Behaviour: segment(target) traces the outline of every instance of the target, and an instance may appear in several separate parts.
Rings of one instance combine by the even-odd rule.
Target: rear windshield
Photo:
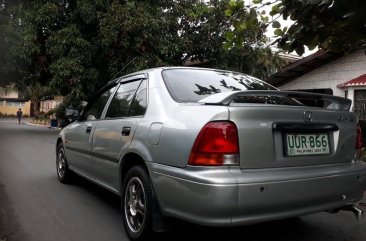
[[[250,76],[234,72],[198,69],[171,69],[162,71],[162,75],[166,85],[173,99],[179,102],[196,102],[213,94],[224,92],[233,91],[256,90],[277,90],[276,88],[260,80]]]

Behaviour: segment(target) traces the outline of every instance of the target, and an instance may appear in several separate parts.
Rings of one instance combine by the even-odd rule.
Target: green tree
[[[236,70],[253,75],[260,78],[264,79],[286,63],[278,57],[278,53],[269,46],[269,40],[265,35],[268,25],[271,24],[268,16],[265,16],[265,12],[261,11],[255,7],[258,1],[253,1],[254,4],[246,5],[244,1],[240,0],[231,0],[226,2],[221,10],[225,15],[227,24],[229,25],[224,34],[224,47],[227,53],[221,56],[225,56],[226,60],[222,61],[224,64],[224,68]]]
[[[50,93],[50,91],[49,87],[45,86],[41,86],[39,83],[35,83],[35,84],[23,87],[23,88],[19,90],[21,95],[25,98],[30,100],[32,104],[33,112],[35,116],[38,116],[40,112],[40,106],[41,102],[46,95],[47,97]]]
[[[239,25],[234,12],[225,11],[229,5],[234,8],[239,6],[228,0],[221,1],[213,0],[208,2],[192,0],[178,1],[159,0],[153,1],[144,0],[136,1],[96,0],[71,0],[49,1],[45,0],[17,1],[2,0],[0,12],[5,16],[0,23],[1,32],[0,41],[4,41],[8,66],[0,69],[0,73],[5,73],[8,82],[15,82],[17,87],[50,87],[48,94],[65,96],[69,99],[86,99],[107,82],[117,76],[146,68],[170,65],[182,65],[188,60],[192,61],[199,60],[206,67],[224,68],[241,71],[261,77],[265,76],[278,66],[278,58],[265,45],[266,39],[264,35],[265,27],[264,21],[256,21],[257,13],[251,9],[239,10],[241,18],[249,20],[247,25]],[[227,39],[233,35],[233,27],[245,30],[242,45],[229,45]],[[10,73],[14,73],[14,77],[9,79]],[[42,90],[38,94],[44,94]]]
[[[221,68],[231,70],[243,72],[261,78],[265,78],[279,68],[283,63],[278,56],[278,54],[273,52],[268,46],[268,39],[264,34],[266,30],[266,19],[258,19],[258,13],[250,8],[246,8],[241,1],[226,0],[224,1],[212,1],[205,3],[197,4],[195,8],[190,8],[186,7],[187,11],[182,19],[186,24],[182,26],[182,31],[183,40],[188,43],[187,48],[193,51],[188,53],[189,58],[198,59],[202,61],[206,61],[205,67]],[[242,21],[246,21],[244,25]]]
[[[278,28],[279,39],[277,40],[278,46],[290,52],[295,50],[298,54],[302,55],[304,51],[304,46],[308,46],[310,50],[318,46],[323,49],[330,50],[337,52],[347,52],[352,51],[360,47],[366,43],[366,14],[366,1],[358,0],[291,0],[282,0],[272,7],[271,16],[276,16],[280,15],[285,19],[290,18],[295,23],[287,29]]]
[[[24,22],[20,21],[24,18],[23,4],[19,1],[16,0],[12,1],[1,0],[0,3],[0,74],[0,86],[6,86],[17,81],[20,78],[22,78],[25,70],[30,64],[30,53],[24,50],[31,50],[32,46],[25,46],[30,42],[26,41],[22,41],[29,35],[23,36],[23,35],[28,29],[24,26]]]
[[[278,47],[288,52],[296,51],[297,54],[302,55],[306,46],[311,50],[317,47],[336,52],[350,52],[366,44],[366,30],[365,26],[366,22],[366,1],[360,0],[276,0],[253,0],[252,4],[244,5],[244,0],[232,0],[232,4],[225,10],[232,14],[238,22],[238,27],[236,26],[230,36],[227,37],[228,43],[239,47],[244,41],[242,38],[243,34],[240,24],[246,26],[250,20],[242,17],[238,12],[243,9],[250,9],[251,12],[257,12],[257,19],[262,19],[267,26],[271,25],[275,29],[274,33],[277,37],[276,43]],[[278,20],[279,18],[290,19],[295,22],[289,27],[282,27]],[[262,11],[263,7],[271,4],[271,10],[268,16]]]

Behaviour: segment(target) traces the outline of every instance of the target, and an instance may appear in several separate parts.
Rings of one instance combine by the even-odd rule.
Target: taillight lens
[[[361,149],[363,147],[362,132],[360,125],[357,125],[357,134],[356,145],[356,149]]]
[[[189,160],[188,165],[204,166],[211,166],[234,165],[239,165],[239,154],[238,133],[236,125],[234,123],[227,121],[221,121],[219,122],[210,122],[205,125],[197,137],[192,149]]]

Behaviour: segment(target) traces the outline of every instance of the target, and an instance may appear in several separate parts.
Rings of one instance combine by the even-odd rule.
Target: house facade
[[[18,93],[14,91],[9,92],[2,88],[0,88],[0,116],[5,115],[16,115],[16,113],[21,107],[24,116],[30,116],[31,103],[27,100],[22,98],[19,98]]]
[[[40,112],[46,113],[56,108],[62,103],[63,99],[64,98],[60,96],[56,96],[51,99],[46,99],[41,101],[40,106]]]
[[[267,82],[277,87],[282,90],[293,90],[329,94],[337,96],[345,97],[352,100],[351,110],[355,112],[361,120],[366,120],[366,56],[365,49],[361,49],[347,55],[343,55],[330,52],[320,51],[293,63],[287,66],[267,79]]]

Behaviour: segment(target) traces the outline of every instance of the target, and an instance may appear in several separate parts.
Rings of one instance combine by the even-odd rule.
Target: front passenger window
[[[107,102],[110,97],[114,92],[116,88],[116,86],[113,86],[115,87],[109,89],[106,91],[94,101],[91,105],[83,115],[84,116],[86,120],[95,120],[100,119],[103,112],[105,106]]]

